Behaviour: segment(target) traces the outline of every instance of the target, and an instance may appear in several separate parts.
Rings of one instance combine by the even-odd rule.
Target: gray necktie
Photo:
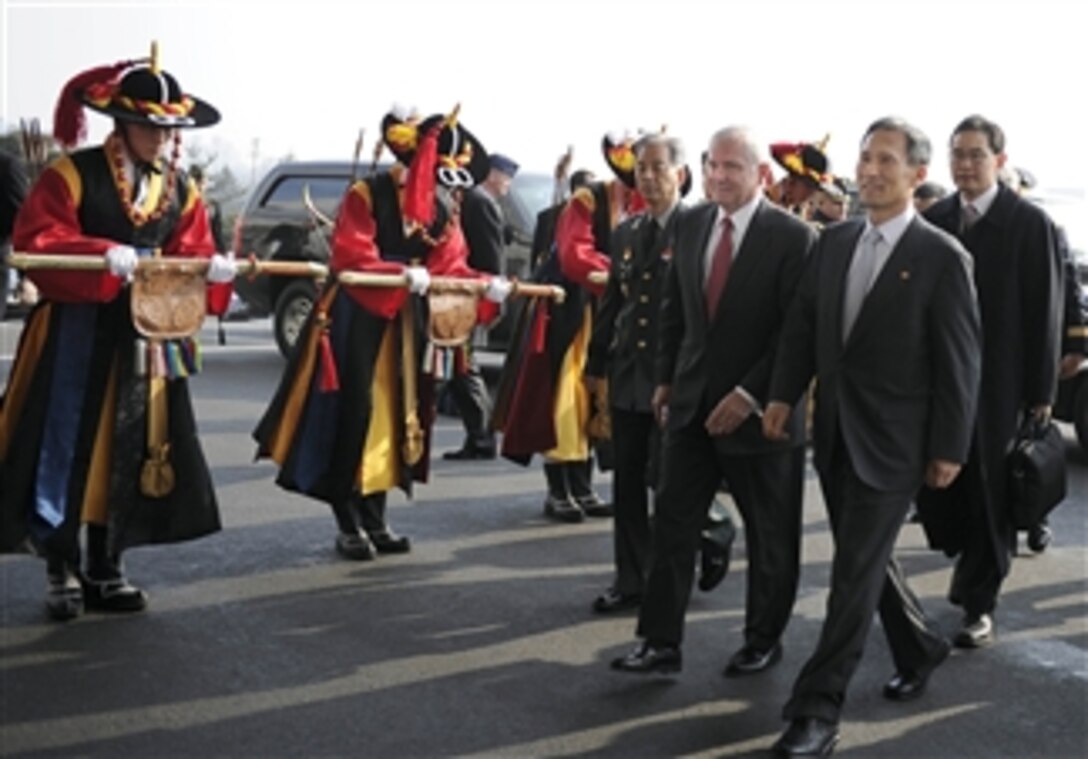
[[[862,237],[849,268],[843,305],[842,341],[845,343],[851,331],[858,314],[875,277],[880,245],[884,242],[881,232],[875,227],[867,231]]]
[[[976,207],[972,204],[968,203],[963,206],[961,210],[961,216],[960,233],[961,235],[971,228],[979,219],[980,215]]]

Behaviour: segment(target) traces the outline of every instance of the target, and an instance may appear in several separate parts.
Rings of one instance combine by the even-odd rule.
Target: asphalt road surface
[[[390,522],[414,541],[411,554],[363,563],[341,561],[333,552],[334,522],[325,505],[277,489],[272,464],[255,462],[251,432],[283,369],[267,321],[227,324],[228,346],[216,347],[213,330],[205,329],[205,372],[191,382],[200,426],[223,511],[224,531],[194,543],[134,549],[125,556],[129,575],[151,593],[150,610],[130,617],[89,614],[67,624],[48,623],[43,610],[44,564],[28,556],[0,557],[0,756],[210,757],[381,756],[763,756],[783,728],[779,712],[800,667],[815,645],[825,604],[831,546],[825,512],[813,477],[809,478],[804,519],[803,576],[781,663],[748,679],[724,679],[720,670],[741,641],[746,564],[743,539],[738,540],[732,570],[720,588],[708,594],[695,591],[688,617],[684,672],[673,678],[642,678],[609,671],[608,662],[634,642],[634,615],[594,616],[589,603],[611,580],[611,524],[606,518],[567,526],[542,517],[543,479],[538,462],[526,469],[506,462],[443,462],[440,453],[460,445],[460,421],[442,416],[437,424],[432,479],[410,502],[398,493],[390,498]],[[1069,433],[1070,498],[1053,516],[1056,538],[1048,552],[1017,559],[997,613],[997,642],[987,650],[953,653],[918,701],[896,705],[879,695],[893,668],[878,622],[849,692],[838,755],[862,757],[1079,757],[1088,755],[1088,564],[1085,551],[1088,466]],[[959,613],[945,601],[950,561],[926,548],[919,526],[905,525],[898,552],[922,601],[950,635],[958,628]],[[20,325],[10,321],[0,326],[4,378]]]

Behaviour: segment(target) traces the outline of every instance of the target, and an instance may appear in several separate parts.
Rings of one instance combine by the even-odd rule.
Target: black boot
[[[87,524],[87,570],[82,579],[84,600],[87,609],[111,612],[135,612],[144,610],[147,605],[147,596],[145,592],[129,583],[123,573],[120,555],[109,550],[107,527],[103,525]]]
[[[379,553],[406,553],[410,551],[410,541],[407,537],[396,535],[388,525],[385,518],[386,508],[386,491],[364,495],[353,495],[352,504],[360,524]]]
[[[74,563],[61,557],[52,555],[47,557],[47,582],[46,609],[51,619],[58,621],[67,621],[80,615],[84,609],[83,593],[77,572],[78,557]]]
[[[590,458],[584,461],[567,463],[566,468],[571,496],[586,515],[596,517],[608,517],[613,515],[614,511],[612,504],[604,502],[592,489],[591,483],[593,460]]]
[[[544,471],[548,488],[548,493],[544,503],[544,514],[549,517],[561,521],[574,523],[583,521],[585,515],[581,508],[570,495],[570,489],[568,483],[566,463],[553,463],[545,462]]]
[[[374,558],[374,549],[369,539],[360,529],[352,512],[351,504],[350,500],[331,506],[339,529],[335,544],[336,552],[343,558],[354,561],[366,561]]]

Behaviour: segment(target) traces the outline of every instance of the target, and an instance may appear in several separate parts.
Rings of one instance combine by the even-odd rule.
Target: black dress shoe
[[[601,613],[610,613],[634,609],[640,606],[642,598],[641,594],[621,594],[614,588],[610,588],[594,600],[592,607],[594,612]]]
[[[924,692],[929,678],[932,673],[949,655],[950,647],[947,642],[943,642],[941,646],[925,667],[918,670],[897,672],[885,685],[883,689],[884,698],[894,701],[909,701],[920,697]]]
[[[698,586],[701,591],[708,592],[717,587],[724,579],[728,573],[731,557],[732,538],[724,545],[703,537],[700,544],[700,568]]]
[[[810,716],[793,720],[788,728],[772,747],[776,755],[785,757],[800,756],[830,756],[839,738],[838,724]]]
[[[370,541],[379,554],[399,554],[408,553],[411,548],[409,537],[398,535],[386,529],[385,531],[368,533]]]
[[[1029,529],[1027,537],[1027,544],[1030,550],[1035,553],[1041,553],[1045,551],[1051,542],[1052,538],[1052,531],[1046,522],[1042,522]]]
[[[954,645],[959,648],[980,648],[991,644],[994,640],[993,620],[989,614],[967,615],[964,621],[964,626],[954,639]]]
[[[772,666],[780,660],[782,653],[781,645],[777,642],[766,650],[761,650],[750,645],[746,645],[736,652],[729,661],[723,673],[727,677],[732,677],[758,673]]]
[[[922,674],[914,672],[898,672],[884,685],[883,694],[886,699],[897,701],[908,701],[916,699],[924,692],[928,679],[928,674]]]
[[[667,674],[680,672],[682,668],[682,655],[680,649],[674,646],[654,646],[644,641],[636,650],[624,656],[615,659],[610,663],[613,670],[642,674],[656,673]]]
[[[445,452],[442,459],[452,461],[475,460],[492,460],[496,458],[496,451],[494,447],[478,447],[472,444],[467,444],[460,449]]]

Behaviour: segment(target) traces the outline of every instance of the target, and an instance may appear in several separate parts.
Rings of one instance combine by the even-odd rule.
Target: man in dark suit
[[[731,676],[761,672],[781,658],[780,637],[791,615],[798,580],[804,452],[800,413],[786,441],[771,441],[762,436],[758,417],[766,398],[778,335],[815,235],[810,226],[763,199],[760,187],[769,167],[762,159],[759,145],[745,129],[729,127],[712,135],[706,162],[715,202],[686,212],[677,232],[674,257],[663,295],[653,407],[665,429],[662,456],[662,476],[654,522],[654,557],[636,632],[644,641],[631,653],[612,662],[614,668],[630,672],[677,671],[681,665],[680,643],[694,572],[695,556],[709,505],[724,477],[743,517],[749,563],[744,643],[729,661],[724,674]]]
[[[816,376],[814,427],[815,461],[830,519],[835,548],[826,616],[817,648],[799,675],[783,714],[792,723],[774,747],[780,755],[829,755],[838,738],[838,722],[848,684],[860,658],[877,606],[898,672],[883,688],[890,700],[908,700],[921,694],[933,669],[946,657],[950,646],[923,611],[891,553],[914,494],[922,484],[944,489],[955,479],[968,451],[980,372],[979,316],[970,276],[970,258],[956,240],[915,215],[912,191],[925,177],[931,148],[925,135],[902,120],[889,118],[873,122],[863,139],[857,169],[858,190],[868,217],[826,227],[808,266],[779,343],[763,427],[768,438],[780,439],[797,412],[791,408]]]
[[[953,131],[950,147],[951,174],[958,191],[928,209],[925,216],[941,229],[958,236],[974,260],[974,278],[981,313],[986,381],[981,388],[975,436],[968,463],[945,506],[957,506],[968,515],[962,548],[952,579],[949,599],[964,610],[963,627],[954,640],[957,646],[971,649],[988,644],[994,638],[992,617],[1002,581],[1008,573],[1017,538],[1008,500],[1005,456],[1025,415],[1047,419],[1056,393],[1060,359],[1063,298],[1062,261],[1055,227],[1044,211],[997,181],[998,172],[1005,163],[1005,136],[998,124],[976,115],[964,119]]]
[[[508,194],[511,182],[518,171],[519,165],[504,155],[493,153],[490,157],[490,173],[484,182],[468,190],[463,196],[461,210],[461,224],[469,250],[468,265],[477,271],[495,274],[500,273],[505,242],[506,221],[498,200]],[[462,448],[444,453],[443,458],[449,460],[495,459],[496,455],[495,437],[490,427],[492,405],[488,389],[474,355],[469,352],[467,365],[463,373],[457,372],[449,379],[447,386],[462,418],[466,433]]]
[[[615,231],[608,283],[595,319],[585,376],[591,395],[599,392],[598,384],[606,381],[614,452],[613,477],[615,578],[611,586],[593,602],[593,609],[601,614],[637,607],[642,597],[650,553],[649,489],[656,490],[656,454],[658,439],[651,403],[654,386],[654,360],[662,286],[670,265],[682,186],[689,180],[682,143],[674,137],[654,133],[640,139],[634,146],[636,187],[647,204],[647,210],[622,222]]]

